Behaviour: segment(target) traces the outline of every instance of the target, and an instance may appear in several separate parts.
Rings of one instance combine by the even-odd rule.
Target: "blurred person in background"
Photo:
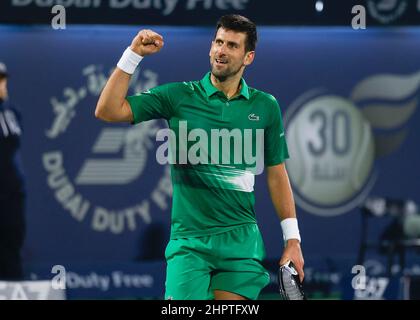
[[[9,75],[5,64],[0,61],[0,280],[19,280],[23,278],[21,255],[21,249],[23,245],[25,232],[25,219],[24,215],[25,205],[25,195],[23,175],[20,160],[19,153],[22,131],[20,114],[9,100],[7,87]]]

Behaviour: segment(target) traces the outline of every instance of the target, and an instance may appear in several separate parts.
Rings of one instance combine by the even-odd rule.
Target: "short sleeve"
[[[274,97],[270,95],[270,115],[271,113],[270,121],[265,130],[264,139],[264,160],[265,166],[272,166],[277,165],[283,162],[289,158],[288,148],[286,140],[281,112],[279,105]]]
[[[131,108],[133,115],[134,119],[133,123],[137,123],[154,119],[158,119],[163,118],[169,120],[173,115],[173,108],[174,110],[173,102],[171,96],[171,92],[175,84],[171,83],[169,84],[165,84],[146,91],[126,98]]]

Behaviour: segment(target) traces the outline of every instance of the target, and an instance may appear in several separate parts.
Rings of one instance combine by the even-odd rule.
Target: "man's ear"
[[[255,57],[255,51],[250,51],[246,53],[244,61],[244,65],[246,66],[250,65],[253,61]]]
[[[214,39],[211,43],[211,46],[209,52],[209,58],[211,55],[212,48],[214,44]]]

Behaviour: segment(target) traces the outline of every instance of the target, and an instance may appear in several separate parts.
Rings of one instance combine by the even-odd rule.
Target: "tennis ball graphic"
[[[364,186],[368,179],[373,166],[374,156],[374,143],[372,133],[369,124],[352,102],[339,96],[331,95],[323,95],[304,103],[289,121],[286,129],[286,133],[290,156],[287,166],[291,182],[300,195],[314,204],[325,206],[334,206],[349,200],[357,194]]]

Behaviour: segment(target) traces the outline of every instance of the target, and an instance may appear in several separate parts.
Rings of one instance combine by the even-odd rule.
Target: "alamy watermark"
[[[158,163],[162,165],[171,164],[187,164],[196,165],[201,164],[228,165],[244,165],[247,169],[255,174],[261,174],[264,167],[263,163],[264,155],[264,129],[247,129],[241,130],[237,128],[230,130],[225,128],[221,129],[211,129],[210,132],[200,128],[195,128],[188,130],[188,126],[187,121],[179,121],[177,132],[172,129],[165,128],[158,131],[156,135],[156,141],[163,142],[158,148],[156,154],[156,159]]]
[[[352,18],[351,26],[352,25],[353,30],[366,29],[366,8],[362,5],[354,5],[352,9],[351,13],[356,15]]]
[[[366,288],[366,270],[364,266],[362,265],[355,265],[354,267],[353,265],[351,272],[352,274],[356,274],[352,279],[352,288],[356,290],[365,290]]]
[[[53,19],[52,17],[51,25],[54,30],[66,29],[66,8],[62,5],[56,5],[51,8],[51,13],[54,14]]]
[[[62,265],[54,265],[52,268],[51,273],[55,275],[51,281],[51,287],[55,290],[62,290],[66,289],[66,268]]]
[[[356,275],[352,279],[351,284],[354,291],[354,299],[372,299],[376,300],[380,299],[384,299],[384,296],[389,284],[389,278],[380,276],[367,276],[366,270],[365,266],[361,265],[354,265],[352,268],[351,273]]]

